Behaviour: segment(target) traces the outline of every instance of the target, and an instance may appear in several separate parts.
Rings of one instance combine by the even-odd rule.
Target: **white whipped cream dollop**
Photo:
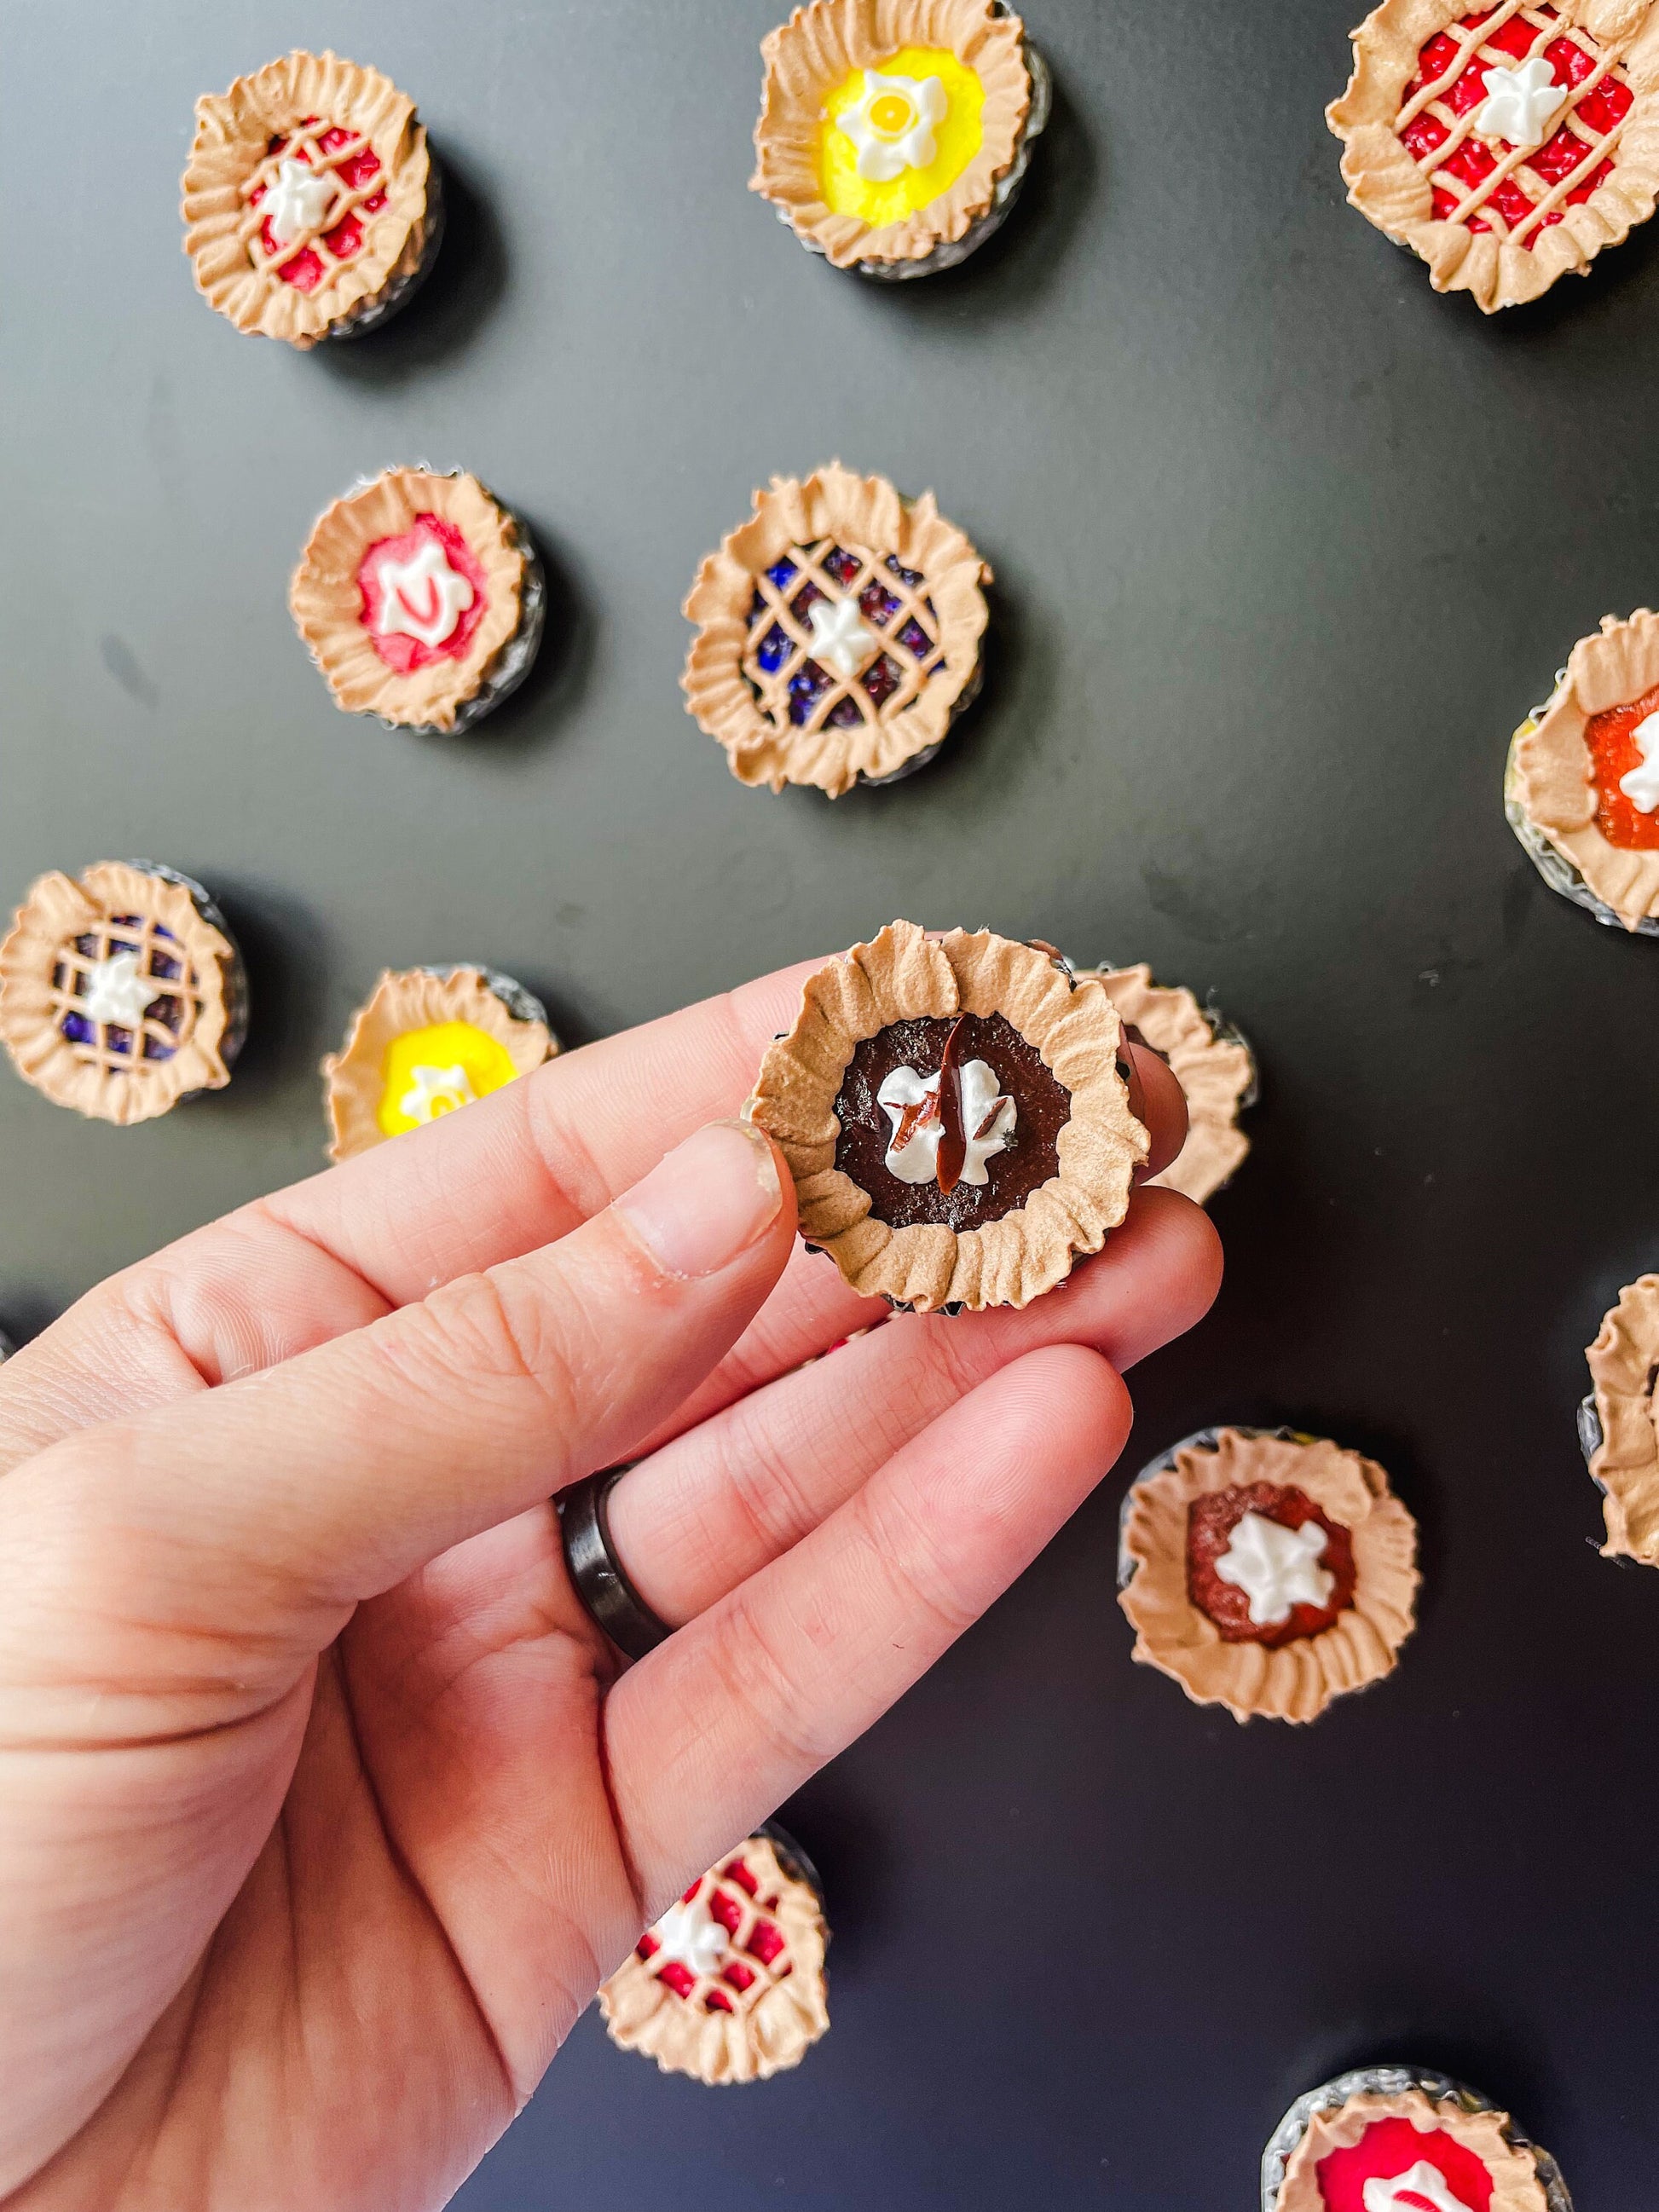
[[[1493,65],[1486,75],[1486,97],[1472,118],[1472,129],[1486,137],[1504,139],[1518,149],[1536,149],[1548,137],[1553,120],[1568,97],[1568,88],[1555,81],[1549,61],[1540,55],[1533,57],[1513,70]]]
[[[893,1137],[884,1158],[889,1172],[907,1183],[923,1184],[936,1178],[944,1122],[939,1108],[939,1073],[925,1078],[904,1065],[891,1071],[881,1085],[876,1099],[891,1119]],[[961,1066],[960,1082],[966,1157],[958,1181],[980,1187],[988,1182],[987,1162],[1008,1146],[1018,1119],[1013,1100],[1001,1094],[996,1074],[984,1060],[972,1060]],[[909,1133],[902,1145],[897,1142],[908,1118]]]
[[[1287,1620],[1296,1603],[1324,1606],[1334,1588],[1335,1576],[1317,1565],[1328,1538],[1323,1527],[1312,1520],[1294,1529],[1248,1510],[1232,1529],[1229,1547],[1216,1558],[1213,1570],[1221,1580],[1243,1591],[1249,1598],[1249,1615],[1253,1626],[1277,1626]]]
[[[650,1961],[653,1967],[672,1961],[680,1962],[699,1975],[714,1975],[727,1954],[729,1939],[726,1929],[713,1918],[707,1903],[701,1895],[688,1902],[683,1900],[669,1909],[650,1930],[660,1948]]]
[[[942,80],[935,74],[916,78],[866,70],[860,98],[838,118],[838,127],[857,149],[856,172],[866,182],[894,182],[908,168],[926,168],[936,157],[935,126],[945,118],[949,100]]]
[[[1425,2205],[1434,2212],[1471,2212],[1471,2209],[1452,2191],[1439,2169],[1426,2160],[1419,2160],[1407,2171],[1389,2179],[1374,2176],[1364,2181],[1362,2199],[1364,2212],[1422,2212]]]
[[[811,603],[808,612],[811,657],[832,668],[845,682],[853,682],[874,652],[878,641],[874,633],[862,622],[857,603],[850,598],[834,601],[821,597]]]
[[[443,1067],[418,1064],[410,1068],[410,1086],[398,1103],[400,1113],[418,1124],[425,1124],[476,1099],[477,1094],[465,1067],[459,1064]]]
[[[292,156],[283,158],[258,210],[270,222],[271,237],[278,246],[286,244],[303,232],[318,230],[322,225],[335,195],[335,180],[329,173],[321,173]]]
[[[403,634],[433,649],[451,638],[463,614],[472,605],[476,593],[471,581],[451,566],[439,541],[428,536],[410,559],[401,562],[388,553],[380,556],[375,572],[381,600],[375,628],[380,635]]]
[[[1631,733],[1642,756],[1640,763],[1620,779],[1619,789],[1642,812],[1651,812],[1659,807],[1659,711],[1647,716]]]
[[[81,988],[85,1014],[94,1022],[137,1032],[148,1009],[162,993],[155,980],[140,972],[139,954],[126,949],[88,965]]]

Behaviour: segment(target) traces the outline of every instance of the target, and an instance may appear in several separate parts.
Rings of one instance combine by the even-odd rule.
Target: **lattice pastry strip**
[[[317,117],[308,117],[286,137],[277,137],[240,188],[247,206],[240,228],[251,258],[258,270],[278,273],[308,248],[327,258],[324,266],[344,266],[362,249],[363,233],[354,219],[360,211],[373,213],[386,204],[386,180],[381,164],[365,133],[347,130]],[[319,222],[296,224],[291,236],[265,243],[265,202],[283,162],[299,161],[319,176],[330,176],[337,187]]]
[[[78,1060],[111,1073],[130,1069],[138,1059],[151,1061],[172,1058],[190,1039],[205,998],[203,989],[175,935],[149,916],[117,916],[100,920],[60,947],[49,994],[64,1036]],[[87,990],[88,971],[97,963],[129,952],[137,956],[137,975],[157,986],[137,1034],[123,1025],[96,1018],[89,1009]]]
[[[781,558],[756,577],[744,670],[764,711],[775,726],[815,732],[828,724],[844,727],[899,714],[912,704],[945,656],[939,621],[923,576],[888,556],[826,537],[808,546],[792,544]],[[854,605],[880,647],[853,677],[846,678],[816,656],[811,609],[818,603]]]
[[[700,1972],[690,1963],[677,1958],[667,1962],[655,1977],[690,2006],[701,2010],[742,2014],[749,2012],[795,1970],[786,1936],[773,1911],[778,1898],[763,1898],[759,1882],[746,1860],[739,1854],[715,1873],[701,1877],[680,1900],[687,1906],[702,1899],[714,1921],[726,1931],[726,1953],[712,1972]],[[662,1948],[656,1936],[648,1930],[641,1939],[636,1954],[648,1964]]]
[[[1454,50],[1433,75],[1424,76],[1402,106],[1395,128],[1421,173],[1433,183],[1437,218],[1499,231],[1517,246],[1549,222],[1573,193],[1587,198],[1623,135],[1632,100],[1618,71],[1620,46],[1601,45],[1547,6],[1531,6],[1527,0],[1504,0],[1480,21],[1440,35]],[[1484,86],[1467,73],[1483,65],[1510,70],[1538,58],[1548,59],[1559,84],[1565,72],[1564,99],[1541,147],[1512,147],[1505,153],[1466,152],[1484,100]],[[1511,24],[1522,25],[1532,38],[1498,43]],[[1583,112],[1597,94],[1605,129]]]

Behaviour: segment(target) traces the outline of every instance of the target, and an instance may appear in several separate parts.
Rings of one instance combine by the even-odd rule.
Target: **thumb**
[[[617,1459],[671,1412],[732,1346],[781,1275],[793,1242],[793,1184],[764,1135],[743,1123],[720,1121],[700,1129],[609,1207],[550,1247],[437,1288],[428,1298],[254,1376],[70,1438],[12,1471],[0,1492],[0,1669],[23,1663],[45,1608],[75,1626],[77,1661],[98,1663],[83,1642],[108,1617],[122,1658],[111,1673],[134,1674],[133,1632],[216,1635],[255,1650],[264,1678],[322,1648],[357,1601],[397,1583],[441,1552]]]

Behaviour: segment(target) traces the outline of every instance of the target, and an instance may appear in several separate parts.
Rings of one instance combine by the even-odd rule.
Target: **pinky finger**
[[[1133,1417],[1127,1391],[1109,1363],[1085,1347],[1061,1345],[1034,1352],[1001,1370],[932,1424],[814,1531],[627,1672],[605,1705],[607,1748],[616,1806],[648,1916],[655,1917],[702,1869],[873,1723],[1014,1580],[1109,1470],[1125,1444]]]

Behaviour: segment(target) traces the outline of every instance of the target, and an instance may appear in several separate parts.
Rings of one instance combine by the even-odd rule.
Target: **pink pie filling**
[[[357,215],[376,213],[387,204],[383,188],[359,203],[357,213],[349,213],[321,237],[331,259],[326,261],[312,246],[307,246],[276,269],[276,274],[301,292],[313,292],[332,267],[349,262],[362,246],[363,231]],[[371,148],[367,146],[333,171],[342,185],[356,191],[380,173],[381,164]],[[331,125],[315,140],[319,151],[330,154],[357,134]],[[261,224],[260,242],[267,256],[280,251],[281,242],[274,238],[268,221]],[[267,159],[277,159],[286,152],[289,141],[281,135],[272,137],[267,147]],[[264,198],[268,187],[262,185],[249,195],[249,204],[257,205]],[[310,167],[312,155],[302,143],[293,158]],[[314,127],[320,118],[305,118],[299,127],[302,132]]]
[[[465,657],[487,609],[488,586],[485,571],[458,528],[445,518],[427,511],[417,515],[410,531],[374,542],[365,552],[356,575],[362,599],[362,619],[379,658],[399,674],[408,674],[447,660]],[[437,542],[449,567],[471,583],[472,603],[462,611],[453,629],[439,645],[428,646],[403,631],[380,628],[384,603],[379,572],[384,558],[407,563],[429,538]],[[430,623],[436,608],[436,586],[429,583],[404,603],[407,612],[418,623]]]

